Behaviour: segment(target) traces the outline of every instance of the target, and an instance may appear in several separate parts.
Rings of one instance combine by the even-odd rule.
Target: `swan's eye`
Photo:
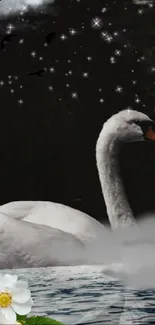
[[[139,125],[144,133],[144,134],[151,128],[155,133],[155,123],[152,121],[140,121],[138,120],[133,122],[138,125]]]

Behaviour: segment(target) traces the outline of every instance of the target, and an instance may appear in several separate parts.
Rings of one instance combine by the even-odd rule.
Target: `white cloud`
[[[153,0],[133,0],[133,2],[134,4],[141,5],[153,3]]]
[[[0,16],[7,16],[17,14],[19,14],[23,12],[28,10],[29,8],[37,10],[40,6],[44,6],[50,3],[50,4],[54,2],[54,0],[1,0],[0,3]]]

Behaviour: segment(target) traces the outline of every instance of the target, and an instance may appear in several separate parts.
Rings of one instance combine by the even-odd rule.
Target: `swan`
[[[33,201],[11,202],[0,206],[0,268],[30,267],[83,264],[106,263],[117,262],[117,258],[114,258],[116,252],[115,243],[112,239],[111,232],[107,229],[98,221],[86,214],[82,212],[61,204],[51,202]],[[110,118],[105,122],[97,140],[96,149],[96,160],[99,177],[108,215],[112,230],[135,226],[136,222],[128,202],[120,175],[118,161],[118,156],[124,143],[129,142],[151,140],[155,140],[155,133],[153,130],[154,122],[145,113],[129,109],[121,111]],[[95,243],[102,243],[102,251],[97,244]],[[103,246],[113,247],[107,251]],[[108,261],[108,255],[110,256]]]

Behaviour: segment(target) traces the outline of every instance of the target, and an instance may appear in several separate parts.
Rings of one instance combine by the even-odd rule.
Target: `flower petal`
[[[4,314],[0,313],[0,324],[7,324],[7,320]]]
[[[1,292],[5,291],[6,285],[2,282],[0,280],[0,292]]]
[[[17,280],[16,287],[20,288],[24,288],[27,289],[28,287],[28,282],[26,281],[19,280],[18,282]]]
[[[17,277],[16,275],[13,276],[9,274],[4,275],[6,276],[0,277],[0,292],[7,290],[10,292],[10,290],[8,289],[10,289],[16,285]]]
[[[32,299],[30,299],[30,300],[23,304],[21,303],[22,304],[15,302],[14,301],[11,305],[11,306],[16,313],[20,315],[26,315],[30,313],[33,303]]]
[[[19,276],[15,275],[7,274],[5,275],[4,275],[3,279],[4,283],[12,286],[13,284],[14,286],[17,281],[18,277]]]
[[[14,288],[11,290],[12,298],[13,302],[21,303],[25,303],[30,299],[31,295],[30,291],[29,289],[19,288]]]
[[[0,313],[2,313],[5,317],[8,324],[15,324],[16,320],[16,314],[12,308],[11,307],[7,307],[5,308],[0,308]]]

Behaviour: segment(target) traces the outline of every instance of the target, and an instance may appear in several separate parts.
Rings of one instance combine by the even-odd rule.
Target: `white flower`
[[[1,277],[0,278],[0,324],[15,324],[17,320],[16,313],[20,315],[27,315],[31,310],[31,309],[33,302],[31,298],[31,294],[26,281],[18,281],[18,277],[16,275],[12,275],[6,274],[5,276]]]
[[[10,325],[10,320],[7,318],[6,318],[4,314],[0,314],[0,324],[3,325]],[[16,320],[14,324],[11,325],[23,325],[19,322],[17,321]]]
[[[10,321],[4,316],[6,315],[0,314],[0,324],[3,325],[10,325]],[[16,320],[14,324],[11,325],[23,325],[19,322],[17,321]]]
[[[8,324],[7,318],[4,316],[6,315],[0,314],[0,324]]]

